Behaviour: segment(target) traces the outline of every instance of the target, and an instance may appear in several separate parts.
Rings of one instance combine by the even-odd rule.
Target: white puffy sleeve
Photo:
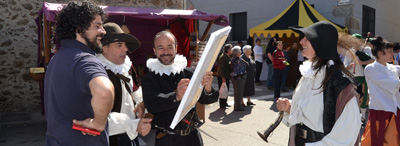
[[[131,140],[135,139],[137,137],[138,133],[136,130],[140,119],[129,119],[131,118],[127,115],[123,113],[113,112],[111,112],[108,117],[109,127],[109,134],[110,136],[124,133],[128,133],[127,134]]]

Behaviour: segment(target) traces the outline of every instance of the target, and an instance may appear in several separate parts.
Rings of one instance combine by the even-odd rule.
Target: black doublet
[[[107,74],[114,87],[114,104],[112,109],[111,112],[116,112],[120,113],[121,109],[122,99],[122,91],[121,80],[124,80],[117,76],[121,76],[123,75],[118,75],[108,69],[106,69]],[[127,136],[126,133],[121,134],[115,135],[109,137],[109,142],[110,146],[118,146],[120,142],[119,141],[119,136],[123,135]],[[136,73],[132,65],[128,73],[132,78],[134,84],[138,86],[140,86],[140,84],[136,75]],[[130,93],[134,92],[132,88],[131,90],[127,84],[126,85],[125,83],[125,87]],[[135,104],[135,101],[132,102]]]
[[[142,82],[143,101],[149,113],[152,113],[154,116],[152,122],[153,129],[155,124],[159,127],[169,128],[172,121],[179,106],[180,101],[176,101],[176,92],[177,86],[180,80],[185,78],[190,79],[193,74],[190,70],[184,69],[184,71],[178,73],[174,75],[175,74],[168,75],[164,74],[161,76],[152,72],[147,73],[142,79],[141,84]],[[212,88],[212,95],[206,95],[203,91],[198,101],[202,104],[207,104],[212,103],[218,100],[218,93],[216,89]],[[180,130],[181,128],[178,124],[175,130]],[[189,112],[194,112],[195,108],[191,108],[193,109]]]
[[[106,71],[111,82],[113,83],[114,87],[114,95],[115,93],[114,100],[114,104],[111,112],[120,112],[121,108],[122,100],[122,88],[120,79],[115,73],[108,69],[106,69]],[[132,77],[133,83],[134,84],[138,86],[140,86],[140,83],[136,75],[136,73],[132,66],[128,72],[131,77]],[[134,92],[133,89],[128,89],[130,88],[126,87],[129,92]],[[133,74],[134,72],[134,76]]]
[[[348,86],[350,84],[355,84],[357,85],[356,81],[350,78],[346,77],[344,77],[344,73],[341,72],[343,71],[337,70],[332,74],[332,76],[330,79],[327,83],[326,87],[323,91],[323,96],[324,100],[323,101],[324,105],[323,118],[323,123],[324,135],[326,135],[330,133],[336,121],[335,117],[336,111],[337,98],[344,88]]]

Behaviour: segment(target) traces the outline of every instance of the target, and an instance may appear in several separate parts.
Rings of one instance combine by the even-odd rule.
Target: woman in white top
[[[358,144],[357,140],[361,124],[361,119],[359,114],[358,95],[355,90],[354,79],[349,71],[346,70],[340,59],[337,49],[338,33],[335,27],[330,23],[323,20],[305,28],[291,28],[297,33],[304,37],[299,41],[303,48],[303,55],[310,59],[300,66],[300,71],[303,76],[295,90],[291,101],[285,98],[280,98],[277,102],[277,110],[285,112],[282,122],[286,125],[290,127],[290,132],[289,145],[304,146],[348,146]]]
[[[400,73],[400,67],[397,65],[388,64],[387,62],[391,62],[394,54],[393,51],[393,46],[389,43],[384,43],[382,37],[378,37],[370,42],[373,44],[372,53],[376,59],[374,63],[367,65],[364,72],[369,88],[370,101],[369,108],[370,108],[369,113],[368,122],[362,137],[362,145],[367,146],[400,145],[400,140],[399,136],[400,130],[400,118],[399,114],[400,100],[400,92],[399,94],[400,83],[399,79]]]

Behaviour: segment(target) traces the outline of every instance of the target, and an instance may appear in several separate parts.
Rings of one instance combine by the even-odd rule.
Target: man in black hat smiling
[[[104,23],[104,28],[107,33],[101,41],[103,45],[102,53],[97,55],[97,57],[105,67],[108,76],[114,86],[114,91],[115,95],[113,108],[108,118],[110,139],[110,146],[138,146],[139,144],[137,138],[138,133],[144,136],[148,134],[151,127],[150,121],[153,119],[143,118],[144,109],[144,105],[142,101],[142,92],[139,80],[128,56],[127,53],[133,53],[140,45],[138,39],[131,35],[123,32],[119,25],[114,23]],[[138,112],[138,117],[136,114]]]
[[[358,102],[358,95],[356,91],[356,87],[354,78],[350,72],[346,69],[341,61],[337,50],[338,34],[337,29],[330,23],[323,20],[305,28],[291,28],[302,37],[300,43],[303,48],[303,55],[310,60],[305,62],[300,67],[300,71],[303,76],[294,92],[291,103],[287,98],[279,98],[277,102],[277,110],[286,112],[282,121],[291,128],[290,133],[289,145],[303,146],[304,145],[323,145],[328,146],[346,145],[348,146],[358,144],[357,140],[361,125],[361,120]]]

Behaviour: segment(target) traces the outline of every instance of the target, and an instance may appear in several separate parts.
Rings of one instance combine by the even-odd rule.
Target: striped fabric
[[[348,30],[347,28],[328,20],[314,9],[311,5],[306,2],[306,0],[296,0],[288,7],[284,11],[274,18],[268,21],[250,29],[250,36],[254,35],[259,36],[262,34],[265,36],[272,35],[270,36],[275,36],[276,34],[281,37],[285,34],[289,36],[293,33],[296,37],[299,35],[288,28],[290,26],[297,26],[306,27],[317,22],[322,20],[330,22],[336,27],[339,32],[347,32]]]

